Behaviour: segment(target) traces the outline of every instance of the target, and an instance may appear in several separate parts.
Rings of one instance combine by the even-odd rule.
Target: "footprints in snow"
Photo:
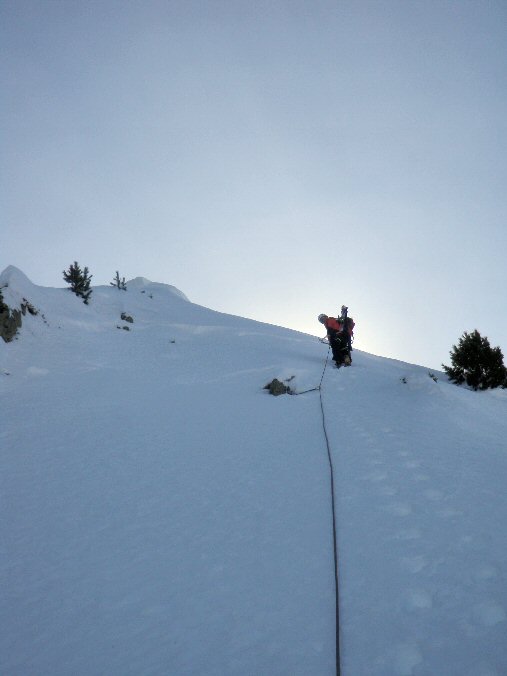
[[[407,593],[406,598],[406,607],[408,611],[423,609],[427,609],[433,607],[433,602],[432,595],[423,589],[412,589]]]
[[[398,503],[392,503],[385,507],[385,511],[391,514],[396,516],[403,517],[407,516],[412,513],[412,507],[407,503],[400,502]]]
[[[352,425],[351,434],[360,441],[362,454],[359,460],[363,471],[359,475],[362,483],[361,494],[368,492],[372,511],[380,515],[377,526],[384,534],[392,566],[397,567],[400,581],[396,602],[399,608],[419,626],[421,622],[432,622],[441,612],[444,619],[451,603],[453,615],[458,611],[458,624],[469,639],[497,630],[498,625],[507,622],[507,611],[494,595],[499,573],[498,569],[486,561],[474,560],[481,548],[475,546],[477,537],[468,531],[462,504],[454,499],[454,493],[446,490],[447,486],[439,482],[434,487],[433,476],[422,460],[414,456],[410,448],[402,447],[398,435],[389,428],[380,429],[380,440],[358,426]],[[424,648],[407,622],[406,642],[395,645],[378,660],[391,662],[391,673],[408,676],[424,671]],[[440,577],[450,565],[456,565],[457,578],[451,602],[441,587]],[[463,555],[468,562],[464,569],[458,568]],[[440,532],[444,533],[440,548],[438,542]],[[487,673],[498,675],[495,670]]]
[[[498,573],[497,569],[495,567],[488,564],[484,564],[478,568],[475,572],[475,579],[478,581],[485,580],[489,580],[497,577]]]
[[[385,462],[382,457],[382,451],[374,446],[371,450],[373,457],[368,461],[372,470],[360,477],[364,481],[376,485],[376,495],[387,497],[393,497],[398,494],[398,490],[389,484],[389,472],[385,467]],[[413,483],[428,482],[431,478],[421,470],[422,466],[422,461],[410,457],[410,451],[403,449],[397,451],[399,462],[399,467],[409,471],[409,478]],[[383,506],[383,510],[393,515],[402,517],[407,516],[413,512],[412,506],[409,502],[395,501]],[[435,505],[441,501],[445,501],[446,495],[440,490],[429,488],[414,492],[415,497],[421,497],[427,502]],[[435,514],[442,517],[452,517],[461,515],[461,511],[448,507],[435,509]],[[363,439],[371,438],[370,434],[358,433]],[[372,441],[367,443],[373,446]]]
[[[428,563],[425,557],[421,555],[417,555],[410,557],[406,557],[401,560],[401,565],[404,569],[413,574],[419,573],[427,567]]]
[[[498,624],[505,621],[507,618],[504,608],[495,602],[493,601],[486,601],[476,605],[473,610],[473,619],[479,624],[484,627],[493,627]]]

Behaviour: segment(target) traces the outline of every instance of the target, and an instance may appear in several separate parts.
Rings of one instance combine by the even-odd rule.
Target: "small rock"
[[[282,394],[290,393],[290,388],[279,380],[275,378],[263,388],[268,389],[270,394],[274,396],[278,396]]]

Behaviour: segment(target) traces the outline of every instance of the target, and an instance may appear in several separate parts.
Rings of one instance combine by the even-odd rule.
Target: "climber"
[[[342,305],[340,318],[330,317],[325,314],[320,314],[317,320],[327,328],[327,336],[332,350],[333,358],[338,368],[343,365],[350,366],[352,360],[351,358],[353,330],[355,324],[352,318],[347,316],[348,308]]]

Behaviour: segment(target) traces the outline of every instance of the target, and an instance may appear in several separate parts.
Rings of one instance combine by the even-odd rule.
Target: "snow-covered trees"
[[[63,271],[64,280],[70,285],[72,291],[78,296],[83,298],[83,302],[87,304],[92,291],[90,288],[91,276],[87,267],[85,267],[82,271],[77,261],[69,267],[68,271]]]
[[[442,365],[444,370],[452,381],[458,384],[465,383],[475,389],[484,390],[490,388],[507,387],[507,370],[503,363],[503,355],[499,347],[492,348],[487,338],[483,337],[475,330],[471,333],[464,332],[458,343],[458,346],[454,345],[450,353],[452,366]]]

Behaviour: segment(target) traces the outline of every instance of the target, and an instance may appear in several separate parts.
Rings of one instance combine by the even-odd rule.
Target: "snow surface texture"
[[[0,672],[9,676],[95,674],[320,676],[334,674],[335,618],[329,471],[317,392],[273,398],[262,388],[270,379],[296,376],[290,385],[300,391],[318,385],[328,349],[311,336],[215,312],[189,302],[179,290],[138,277],[125,292],[111,287],[95,287],[88,307],[67,289],[40,288],[11,266],[0,277],[5,300],[12,307],[26,297],[42,314],[25,316],[18,340],[0,345],[2,518]],[[352,368],[326,370],[322,392],[335,469],[339,551],[342,672],[345,676],[504,676],[507,672],[507,390],[477,393],[429,377],[427,369],[354,351]],[[122,311],[135,318],[132,325],[120,320]]]

